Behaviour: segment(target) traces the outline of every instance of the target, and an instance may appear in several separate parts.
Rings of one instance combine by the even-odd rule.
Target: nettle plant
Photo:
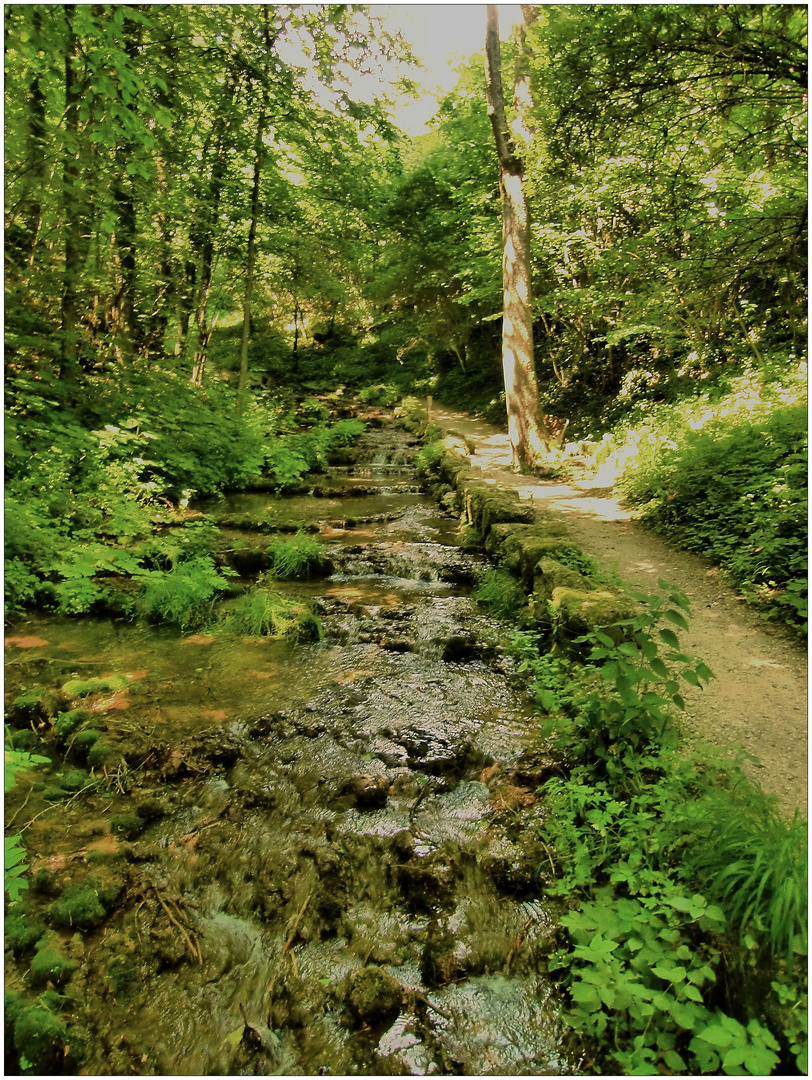
[[[794,1057],[801,1072],[805,1068],[806,1030],[790,1010],[801,1011],[807,998],[791,956],[805,951],[805,899],[801,902],[804,842],[797,821],[788,830],[764,795],[748,786],[736,762],[707,754],[688,755],[678,747],[678,734],[668,711],[673,704],[682,709],[681,682],[701,687],[713,673],[681,652],[676,629],[686,629],[687,598],[662,581],[664,596],[636,598],[644,604],[638,617],[618,624],[626,638],[619,643],[602,629],[582,638],[579,644],[592,646],[585,669],[559,657],[535,657],[529,636],[519,635],[515,648],[535,682],[537,699],[548,716],[541,728],[571,764],[568,777],[549,780],[541,789],[548,809],[542,837],[558,857],[557,880],[551,892],[567,896],[571,909],[561,918],[570,942],[550,959],[550,971],[559,972],[572,1001],[567,1021],[625,1074],[686,1073],[768,1074]],[[737,932],[749,965],[747,980],[760,968],[784,973],[772,985],[774,1013],[783,1019],[769,1027],[724,979],[735,967]],[[732,814],[737,826],[728,830],[737,873],[730,873],[731,862],[701,857],[708,842],[709,808],[720,821],[719,803],[727,798],[732,807],[750,799],[760,809]],[[768,868],[781,853],[781,867],[797,866],[779,882]]]

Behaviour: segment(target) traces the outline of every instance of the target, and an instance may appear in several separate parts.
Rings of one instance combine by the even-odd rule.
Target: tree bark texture
[[[523,186],[523,164],[514,147],[507,124],[501,73],[501,59],[497,7],[488,4],[486,42],[486,80],[488,111],[494,135],[499,163],[503,222],[503,302],[502,357],[508,424],[514,469],[536,466],[549,452],[549,437],[539,419],[538,392],[534,360],[531,302],[530,231],[528,208]]]

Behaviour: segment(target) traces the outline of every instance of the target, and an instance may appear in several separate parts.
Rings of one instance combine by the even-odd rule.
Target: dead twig
[[[202,956],[199,945],[193,943],[186,930],[174,916],[161,896],[156,886],[152,885],[153,890],[158,901],[171,923],[177,928],[183,939],[189,951],[199,964],[202,964]]]
[[[303,917],[314,894],[315,890],[311,890],[292,922],[287,939],[278,960],[268,988],[268,993],[272,999],[276,983],[279,976],[284,958],[292,947],[294,941]],[[298,966],[292,951],[290,955],[295,975],[298,977]],[[268,1027],[273,1027],[272,1016],[269,1009]]]

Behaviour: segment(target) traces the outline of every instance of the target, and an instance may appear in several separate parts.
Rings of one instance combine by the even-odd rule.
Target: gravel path
[[[473,440],[477,448],[468,460],[487,479],[518,491],[564,519],[575,542],[629,584],[656,592],[659,577],[677,585],[691,600],[690,628],[680,641],[685,651],[703,660],[717,676],[704,690],[684,686],[686,709],[681,719],[686,736],[722,747],[738,746],[758,760],[747,765],[748,774],[768,793],[776,797],[783,812],[790,818],[798,808],[806,817],[807,797],[807,659],[805,649],[779,625],[764,623],[724,581],[720,572],[707,559],[677,550],[635,521],[634,512],[623,508],[607,489],[589,488],[589,481],[566,483],[540,480],[511,473],[509,437],[494,426],[434,403],[430,419],[445,431]]]

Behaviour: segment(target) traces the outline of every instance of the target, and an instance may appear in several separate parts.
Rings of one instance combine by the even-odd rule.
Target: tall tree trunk
[[[266,104],[264,101],[258,114],[255,144],[251,208],[251,216],[248,240],[244,304],[239,377],[237,392],[236,409],[238,413],[242,412],[244,405],[248,379],[248,352],[251,327],[251,303],[254,280],[256,234],[259,209],[262,165],[264,157],[264,141],[266,121]]]
[[[503,307],[502,356],[508,423],[514,469],[536,466],[549,453],[550,437],[539,418],[538,391],[534,362],[531,302],[530,233],[528,208],[523,186],[523,162],[515,151],[507,125],[501,74],[501,60],[497,6],[488,4],[485,58],[488,111],[494,134],[500,170],[500,186],[503,216]]]
[[[206,192],[200,208],[200,217],[194,222],[190,231],[190,243],[199,253],[199,268],[196,307],[197,338],[193,363],[192,382],[196,385],[201,385],[211,330],[207,323],[207,308],[214,270],[215,239],[220,203],[226,175],[226,157],[228,149],[226,138],[231,102],[239,84],[240,72],[234,71],[225,89],[223,106],[216,120],[213,135],[215,147],[214,156]]]
[[[63,187],[65,204],[64,227],[64,258],[63,285],[61,302],[62,376],[75,364],[77,353],[78,314],[76,285],[80,269],[79,221],[77,211],[77,200],[80,172],[78,158],[80,89],[73,64],[77,44],[73,26],[76,5],[66,4],[64,8],[66,23],[66,43],[64,64],[65,116],[66,145],[63,166]]]

